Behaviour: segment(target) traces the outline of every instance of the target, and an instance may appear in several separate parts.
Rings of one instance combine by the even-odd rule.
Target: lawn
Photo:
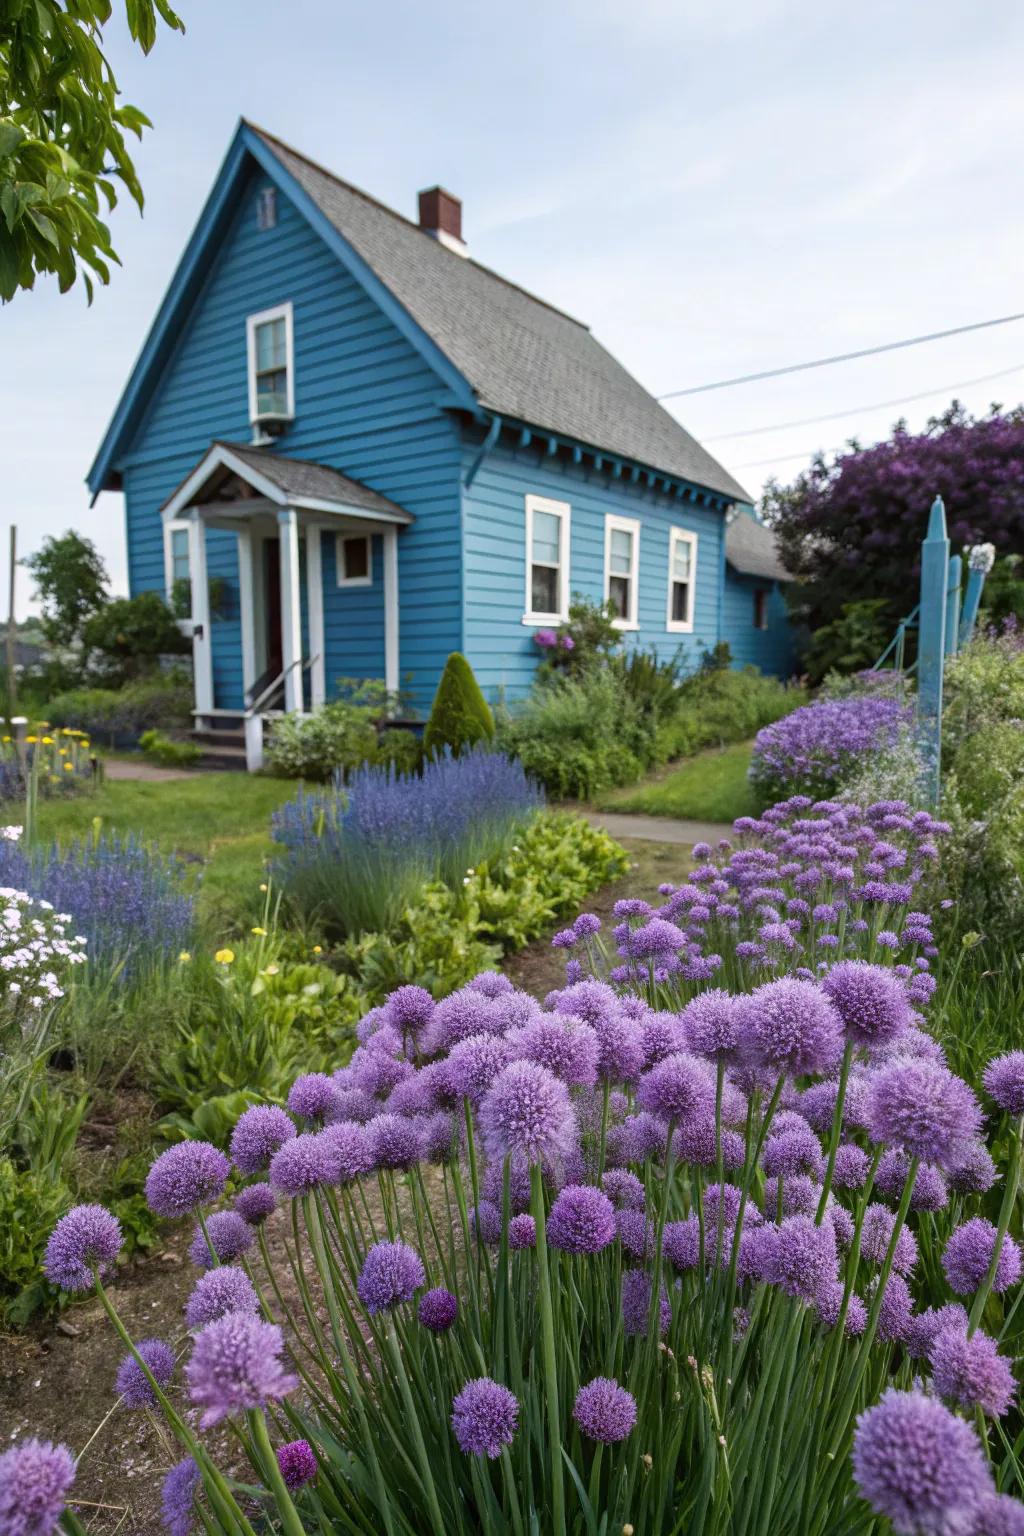
[[[294,794],[297,786],[291,781],[230,772],[199,774],[193,778],[159,782],[109,781],[82,797],[40,802],[38,817],[38,837],[63,841],[89,833],[98,817],[104,831],[135,834],[203,869],[199,912],[211,931],[219,936],[243,925],[258,902],[265,862],[275,848],[269,834],[271,813]]]
[[[758,807],[757,798],[747,778],[753,743],[743,742],[704,752],[685,760],[641,784],[609,794],[598,802],[602,809],[711,822],[728,823],[743,815],[756,814]]]

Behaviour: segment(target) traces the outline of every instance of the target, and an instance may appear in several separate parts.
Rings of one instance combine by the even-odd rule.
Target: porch
[[[247,768],[262,766],[265,721],[275,714],[313,709],[326,701],[329,682],[324,605],[333,605],[335,625],[345,622],[344,594],[361,588],[383,608],[383,677],[389,691],[398,691],[399,675],[398,533],[413,517],[390,500],[333,468],[279,455],[264,447],[216,442],[162,509],[168,593],[186,583],[189,616],[181,621],[192,639],[196,729],[222,733],[231,722],[241,721]],[[218,624],[211,603],[207,534],[214,530],[235,535],[237,554],[237,624]],[[241,688],[237,698],[217,697],[214,649],[240,666]],[[335,580],[325,583],[325,555],[334,547]],[[374,548],[380,538],[380,579],[375,585]]]

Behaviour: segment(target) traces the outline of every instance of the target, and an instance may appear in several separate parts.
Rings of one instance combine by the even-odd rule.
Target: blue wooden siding
[[[690,666],[719,639],[719,601],[724,525],[723,514],[535,451],[499,445],[488,453],[463,501],[465,568],[464,648],[481,684],[492,697],[502,689],[512,698],[528,689],[539,655],[533,639],[536,627],[523,624],[525,592],[525,496],[532,493],[571,504],[570,590],[599,602],[604,598],[605,515],[609,513],[640,519],[638,630],[625,633],[626,645],[655,649],[665,660],[681,650]],[[684,635],[667,629],[669,535],[674,526],[698,534],[694,631]],[[466,465],[473,463],[477,449],[466,446]]]
[[[256,226],[255,197],[267,178],[255,168],[241,195],[235,216],[132,443],[120,462],[125,488],[130,591],[164,588],[163,542],[159,508],[199,460],[213,439],[249,442],[245,317],[290,299],[294,307],[296,420],[279,441],[282,453],[335,466],[392,498],[418,520],[399,535],[401,675],[420,703],[429,703],[438,672],[460,639],[459,440],[455,429],[437,408],[438,378],[282,193],[278,194],[276,227],[261,232]],[[233,709],[241,703],[241,650],[238,617],[237,541],[233,534],[211,530],[206,537],[209,571],[223,578],[229,589],[225,617],[212,624],[216,705]],[[335,613],[356,594],[333,586],[333,566],[325,539],[325,618],[340,638],[344,622]],[[348,669],[341,649],[335,671],[328,663],[328,683]],[[376,675],[384,673],[382,644]]]
[[[334,696],[340,679],[384,679],[384,666],[383,541],[378,535],[372,538],[372,585],[360,587],[337,587],[336,537],[328,533],[322,540],[322,566],[324,593],[325,671],[328,696]],[[434,682],[431,677],[421,680],[427,693]],[[404,628],[405,614],[403,605],[400,624]],[[399,534],[399,553],[405,534]]]
[[[784,597],[779,583],[740,574],[727,565],[723,611],[723,637],[729,644],[734,666],[756,665],[760,670],[786,679],[794,672],[795,654],[792,630]],[[755,594],[758,590],[768,592],[768,629],[760,630],[755,627]]]

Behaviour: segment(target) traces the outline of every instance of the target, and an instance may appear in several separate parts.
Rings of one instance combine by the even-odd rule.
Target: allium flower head
[[[480,1033],[499,1034],[503,1032],[503,1018],[486,992],[470,985],[445,997],[437,1004],[428,1029],[421,1043],[421,1048],[432,1052],[449,1050],[461,1040]]]
[[[30,1437],[0,1454],[0,1533],[4,1536],[49,1536],[56,1527],[75,1477],[75,1462],[65,1446]]]
[[[416,1126],[413,1121],[400,1116],[384,1113],[371,1120],[365,1128],[374,1167],[380,1169],[411,1169],[419,1159],[419,1138]]]
[[[458,1312],[458,1302],[456,1297],[443,1286],[427,1291],[420,1300],[418,1311],[418,1318],[420,1323],[434,1333],[445,1333],[455,1324]]]
[[[652,1296],[653,1276],[645,1269],[631,1269],[624,1272],[622,1278],[622,1302],[625,1334],[632,1336],[647,1336]],[[671,1321],[671,1306],[666,1288],[662,1283],[659,1296],[659,1332],[664,1335]]]
[[[862,1188],[866,1180],[870,1164],[867,1154],[855,1143],[842,1143],[837,1147],[833,1178],[833,1184],[837,1189],[854,1190]]]
[[[987,1219],[975,1217],[960,1226],[950,1236],[942,1257],[942,1264],[950,1287],[957,1295],[970,1295],[979,1289],[987,1274],[995,1248],[997,1229]],[[1021,1255],[1019,1247],[1010,1234],[1003,1236],[992,1289],[998,1294],[1019,1281],[1021,1273]]]
[[[981,1123],[981,1111],[968,1085],[939,1063],[920,1058],[899,1058],[874,1073],[869,1085],[866,1112],[871,1137],[889,1146],[902,1146],[909,1155],[945,1168],[956,1166],[977,1138]]]
[[[514,1216],[510,1221],[508,1237],[510,1250],[518,1251],[533,1249],[536,1245],[536,1227],[535,1218],[531,1215],[525,1213]]]
[[[190,1455],[177,1463],[168,1473],[163,1482],[161,1497],[161,1510],[163,1524],[170,1536],[189,1536],[193,1529],[196,1510],[196,1499],[201,1486],[201,1476],[197,1463]]]
[[[314,1451],[307,1440],[301,1439],[277,1447],[276,1454],[279,1468],[286,1486],[290,1492],[295,1492],[315,1480],[318,1474],[318,1464]]]
[[[290,1199],[306,1195],[319,1186],[333,1184],[338,1177],[338,1158],[329,1129],[317,1132],[305,1132],[284,1143],[273,1156],[270,1166],[269,1179],[272,1188]]]
[[[785,1218],[774,1234],[765,1257],[765,1279],[781,1288],[787,1295],[812,1303],[820,1290],[837,1279],[837,1258],[835,1233],[831,1223],[816,1224],[812,1216],[794,1215]]]
[[[593,1028],[598,1037],[599,1049],[598,1073],[601,1081],[618,1082],[635,1080],[642,1068],[644,1052],[642,1031],[638,1022],[627,1013],[612,988],[604,983],[585,979],[553,995],[557,1012],[580,1020]]]
[[[654,1114],[667,1121],[683,1122],[693,1118],[713,1116],[715,1099],[714,1083],[703,1063],[696,1057],[680,1052],[667,1057],[658,1063],[641,1077],[637,1092],[637,1102],[641,1109]]]
[[[430,1022],[436,1006],[433,997],[425,988],[415,985],[403,985],[390,994],[384,1003],[384,1012],[388,1023],[404,1034],[418,1035]]]
[[[474,1108],[478,1107],[497,1075],[514,1057],[513,1047],[504,1037],[490,1034],[477,1034],[461,1040],[452,1049],[439,1072],[439,1081],[449,1100],[469,1099]]]
[[[519,1403],[508,1389],[489,1378],[483,1377],[468,1382],[454,1398],[451,1421],[460,1449],[466,1454],[479,1455],[494,1459],[500,1456],[502,1449],[512,1443],[519,1420]]]
[[[411,1300],[416,1292],[427,1282],[422,1260],[415,1250],[403,1242],[380,1241],[367,1252],[357,1284],[357,1293],[369,1313],[375,1314],[392,1309]]]
[[[211,1427],[233,1413],[263,1407],[270,1401],[285,1396],[298,1385],[297,1378],[288,1374],[280,1357],[283,1344],[281,1329],[241,1311],[232,1311],[206,1325],[198,1334],[186,1372],[192,1402],[202,1409],[200,1424],[202,1428]]]
[[[530,1164],[545,1159],[557,1161],[571,1150],[576,1138],[576,1125],[566,1085],[545,1068],[529,1061],[515,1061],[505,1068],[495,1080],[480,1106],[479,1119],[484,1140],[491,1159],[500,1163],[507,1154],[521,1154]]]
[[[966,1332],[968,1324],[967,1312],[959,1303],[950,1303],[936,1309],[929,1307],[911,1317],[904,1339],[905,1347],[910,1358],[924,1360],[928,1358],[933,1343],[940,1332],[950,1328]]]
[[[645,1192],[643,1184],[636,1175],[624,1169],[617,1168],[606,1171],[601,1180],[601,1186],[616,1207],[642,1211],[645,1203]]]
[[[76,1206],[58,1221],[48,1240],[43,1266],[46,1278],[65,1291],[79,1291],[91,1288],[94,1282],[94,1271],[98,1269],[102,1275],[116,1259],[122,1246],[121,1228],[117,1218],[103,1206],[96,1204]]]
[[[806,1173],[820,1178],[824,1161],[820,1142],[815,1134],[805,1122],[771,1135],[766,1139],[762,1154],[762,1166],[766,1175],[787,1177],[800,1173]]]
[[[901,1274],[893,1269],[887,1279],[878,1315],[877,1338],[880,1343],[904,1342],[911,1327],[913,1312],[913,1299],[906,1281]],[[877,1279],[870,1283],[869,1290],[875,1290],[878,1283]]]
[[[119,1365],[115,1381],[115,1391],[127,1408],[157,1407],[158,1398],[143,1369],[132,1353],[124,1357]],[[134,1346],[161,1390],[167,1387],[173,1374],[175,1359],[173,1350],[161,1339],[154,1338],[140,1341]]]
[[[354,1121],[344,1121],[324,1127],[320,1135],[323,1143],[329,1150],[335,1180],[340,1183],[347,1183],[372,1170],[374,1163],[373,1151],[367,1127]]]
[[[716,1061],[732,1061],[736,1059],[742,1037],[742,1021],[737,999],[721,989],[712,989],[698,995],[682,1010],[681,1023],[690,1051]]]
[[[783,976],[758,988],[740,1003],[742,1024],[745,1032],[744,1048],[752,1063],[776,1074],[786,1072],[794,1076],[829,1071],[842,1054],[842,1030],[839,1015],[829,1000],[814,983]]]
[[[895,1039],[912,1023],[912,1011],[902,984],[891,968],[874,965],[861,960],[846,960],[838,963],[824,977],[820,986],[832,1002],[840,1016],[848,1039],[858,1046],[877,1047]]]
[[[1010,1495],[1001,1495],[993,1492],[983,1497],[974,1510],[970,1530],[972,1536],[1024,1536],[1024,1503]]]
[[[697,1215],[691,1215],[683,1219],[666,1223],[663,1231],[662,1250],[664,1259],[678,1271],[682,1272],[696,1268],[700,1260],[700,1235]],[[713,1256],[715,1239],[712,1233],[711,1250]]]
[[[246,1175],[263,1171],[268,1165],[273,1155],[282,1144],[296,1135],[295,1126],[290,1116],[278,1106],[255,1104],[241,1114],[233,1129],[230,1145],[231,1156],[237,1168]]]
[[[501,1211],[495,1203],[486,1199],[482,1199],[470,1212],[470,1226],[476,1241],[491,1246],[496,1245],[500,1240],[502,1221]]]
[[[242,1218],[252,1226],[258,1226],[272,1214],[276,1207],[276,1197],[268,1182],[259,1182],[251,1185],[241,1190],[234,1199],[233,1208]]]
[[[188,1300],[185,1310],[185,1321],[190,1330],[198,1329],[229,1312],[240,1311],[256,1316],[260,1309],[258,1297],[250,1279],[242,1269],[224,1264],[201,1275]]]
[[[210,1251],[211,1245],[217,1262],[228,1263],[240,1257],[252,1247],[254,1240],[253,1229],[245,1219],[234,1210],[213,1212],[206,1220],[206,1234],[198,1224],[189,1250],[192,1263],[203,1269],[213,1268],[215,1260]]]
[[[948,1202],[948,1185],[941,1171],[929,1164],[923,1163],[918,1166],[909,1206],[912,1211],[936,1211],[943,1208]],[[876,1187],[892,1201],[899,1202],[909,1169],[909,1158],[901,1148],[892,1148],[883,1155],[876,1174]]]
[[[198,1141],[184,1141],[171,1146],[157,1157],[151,1166],[145,1183],[145,1193],[148,1204],[155,1214],[172,1219],[190,1214],[222,1193],[230,1171],[230,1162],[223,1152],[208,1142]]]
[[[596,1254],[613,1240],[616,1233],[615,1214],[611,1201],[604,1192],[591,1185],[569,1185],[560,1192],[553,1203],[547,1222],[547,1238],[552,1247],[571,1253],[589,1255]]]
[[[637,1406],[634,1397],[613,1379],[598,1377],[579,1390],[575,1400],[573,1415],[582,1433],[590,1439],[605,1444],[614,1444],[626,1439],[634,1427],[637,1419]]]
[[[949,1172],[948,1177],[949,1186],[955,1193],[984,1193],[995,1183],[998,1175],[994,1161],[984,1144],[979,1141],[972,1144],[969,1149]]]
[[[507,1036],[512,1051],[517,1057],[539,1063],[570,1086],[593,1087],[598,1079],[599,1047],[597,1034],[588,1024],[554,1015],[544,1015]]]
[[[999,1353],[996,1341],[979,1331],[968,1337],[966,1328],[948,1328],[939,1332],[932,1343],[929,1357],[932,1365],[933,1384],[937,1393],[947,1400],[969,1410],[979,1407],[986,1416],[996,1419],[1005,1415],[1014,1397],[1015,1384],[1010,1361]]]
[[[879,1268],[883,1265],[892,1236],[896,1218],[894,1213],[881,1203],[873,1202],[868,1205],[863,1218],[861,1242],[861,1254],[864,1259]],[[906,1275],[911,1274],[917,1263],[918,1251],[916,1237],[910,1228],[905,1225],[900,1228],[892,1265],[897,1271]]]
[[[1014,1116],[1024,1115],[1024,1051],[1016,1050],[997,1057],[987,1064],[983,1076],[983,1085],[1000,1109]]]
[[[902,1392],[889,1388],[878,1403],[859,1417],[854,1439],[853,1470],[858,1489],[877,1514],[889,1518],[899,1536],[950,1536],[958,1530],[969,1530],[970,1517],[991,1486],[985,1458],[973,1428],[938,1402],[918,1391]]]

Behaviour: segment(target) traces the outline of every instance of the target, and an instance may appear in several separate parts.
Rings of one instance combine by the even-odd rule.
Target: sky
[[[0,310],[0,588],[7,590],[7,523],[17,523],[20,555],[72,527],[99,545],[117,592],[126,590],[122,496],[105,492],[91,509],[84,477],[240,116],[248,117],[412,218],[418,189],[440,182],[464,200],[463,230],[475,258],[580,318],[655,395],[1024,310],[1020,257],[1024,246],[1024,7],[945,0],[863,0],[856,8],[825,0],[395,0],[177,0],[187,34],[162,33],[149,58],[137,53],[119,20],[108,27],[106,46],[125,99],[143,108],[154,123],[134,156],[147,198],[142,218],[126,196],[111,220],[122,267],[88,307],[80,285],[64,296],[47,280]],[[851,363],[666,402],[755,497],[770,475],[791,481],[816,451],[883,438],[898,415],[919,428],[955,394],[976,412],[1024,399],[1024,321]],[[19,572],[18,616],[32,611],[30,575]]]

